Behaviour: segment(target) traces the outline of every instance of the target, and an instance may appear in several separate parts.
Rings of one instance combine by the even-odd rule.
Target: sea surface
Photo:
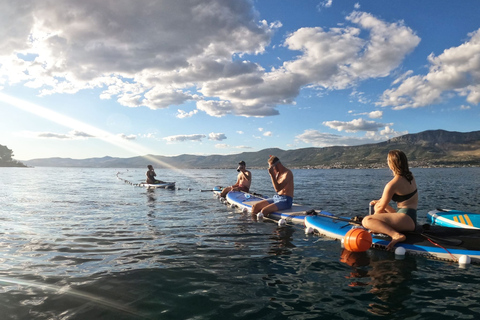
[[[227,186],[235,183],[237,171],[233,170],[156,170],[159,179],[176,182],[177,190],[151,190],[125,183],[121,178],[134,184],[143,180],[146,169],[39,168],[0,168],[0,319],[325,319],[480,319],[480,266],[471,265],[464,269],[453,263],[409,256],[402,260],[395,259],[394,253],[370,250],[366,253],[353,255],[342,251],[339,242],[313,235],[306,235],[302,226],[280,227],[269,221],[258,222],[249,215],[225,206],[209,191],[215,186]],[[368,214],[368,201],[380,198],[384,185],[391,177],[389,170],[294,170],[295,184],[294,202],[341,215]],[[422,223],[428,211],[438,207],[480,212],[480,168],[413,169],[420,195],[419,218]],[[253,170],[252,191],[269,196],[274,193],[267,170]]]

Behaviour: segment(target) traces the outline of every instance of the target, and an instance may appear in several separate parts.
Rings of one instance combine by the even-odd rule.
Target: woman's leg
[[[401,213],[378,213],[373,215],[367,216],[363,219],[362,224],[364,227],[375,233],[382,233],[390,236],[392,240],[387,247],[387,249],[392,249],[396,243],[404,241],[406,238],[406,236],[399,232],[412,231],[415,229],[415,225],[413,221],[410,217],[405,214]]]

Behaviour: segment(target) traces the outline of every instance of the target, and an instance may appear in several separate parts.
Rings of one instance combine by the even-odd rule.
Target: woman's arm
[[[393,188],[394,184],[393,180],[386,184],[381,199],[372,201],[372,204],[374,204],[375,213],[379,213],[396,212],[396,210],[392,207],[389,204],[393,196],[394,192]]]

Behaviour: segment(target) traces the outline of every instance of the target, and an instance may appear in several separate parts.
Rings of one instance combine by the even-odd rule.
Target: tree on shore
[[[0,167],[25,167],[25,165],[20,162],[13,159],[13,151],[7,147],[2,145],[0,145]]]

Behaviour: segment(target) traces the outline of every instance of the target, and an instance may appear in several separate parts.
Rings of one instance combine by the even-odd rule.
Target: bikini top
[[[392,196],[392,200],[396,202],[402,202],[407,200],[411,198],[417,193],[417,189],[414,190],[414,191],[406,195],[401,195],[395,194]]]

